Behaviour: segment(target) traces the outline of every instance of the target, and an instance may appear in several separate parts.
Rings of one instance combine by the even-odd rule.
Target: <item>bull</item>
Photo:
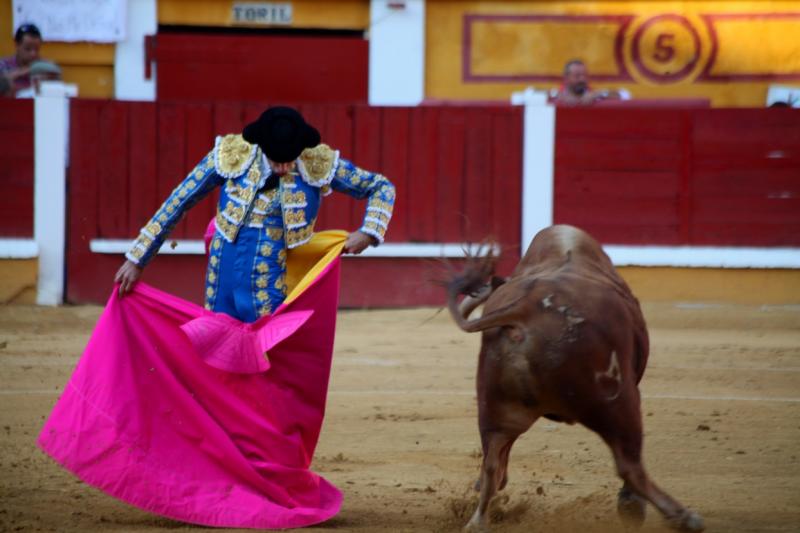
[[[610,449],[623,485],[618,494],[617,512],[625,522],[639,525],[644,521],[646,502],[653,504],[674,528],[686,531],[703,531],[703,519],[656,486],[645,471],[642,460],[642,421],[638,385],[645,371],[649,350],[649,337],[639,303],[596,240],[581,229],[557,224],[539,232],[509,278],[494,278],[494,256],[470,257],[464,270],[447,280],[448,308],[457,325],[466,332],[483,332],[477,372],[478,419],[483,455],[481,471],[476,487],[480,492],[478,506],[464,530],[469,531],[488,531],[488,509],[491,499],[506,485],[509,454],[514,441],[541,417],[570,424],[579,423],[600,435]],[[482,317],[470,320],[470,314],[483,303]]]

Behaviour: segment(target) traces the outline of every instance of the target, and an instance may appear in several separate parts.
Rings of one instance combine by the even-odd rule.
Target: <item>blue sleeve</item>
[[[395,187],[385,176],[358,168],[349,161],[344,159],[339,159],[338,166],[330,185],[333,190],[345,193],[357,199],[367,199],[367,207],[360,231],[376,238],[379,243],[383,242],[392,215],[395,198]]]
[[[130,250],[125,254],[126,258],[140,266],[144,267],[158,251],[168,235],[186,212],[216,187],[224,181],[215,171],[213,155],[213,151],[203,159],[174,190],[150,220],[140,231]]]

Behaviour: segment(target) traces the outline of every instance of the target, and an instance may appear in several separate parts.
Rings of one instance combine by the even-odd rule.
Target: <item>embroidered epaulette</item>
[[[214,164],[216,172],[221,176],[229,179],[238,177],[244,173],[249,167],[253,161],[258,150],[257,145],[252,145],[244,140],[241,135],[235,134],[230,134],[223,136],[217,137],[213,154]]]
[[[333,179],[339,158],[339,151],[334,150],[325,144],[320,144],[313,148],[306,148],[301,154],[297,162],[299,174],[304,181],[310,185],[317,187],[322,187],[329,184]]]

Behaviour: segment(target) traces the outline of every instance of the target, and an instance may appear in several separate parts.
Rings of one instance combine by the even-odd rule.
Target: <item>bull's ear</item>
[[[499,287],[507,282],[507,278],[496,276],[492,276],[490,283],[493,291]]]

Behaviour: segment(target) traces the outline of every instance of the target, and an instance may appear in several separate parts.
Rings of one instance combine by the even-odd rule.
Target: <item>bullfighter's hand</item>
[[[377,240],[374,237],[360,231],[356,231],[349,234],[345,242],[344,249],[344,253],[359,254],[369,246],[377,244]]]
[[[114,279],[115,283],[119,283],[119,296],[121,297],[132,290],[133,287],[140,277],[142,273],[142,268],[137,265],[130,260],[126,260],[117,272]]]

